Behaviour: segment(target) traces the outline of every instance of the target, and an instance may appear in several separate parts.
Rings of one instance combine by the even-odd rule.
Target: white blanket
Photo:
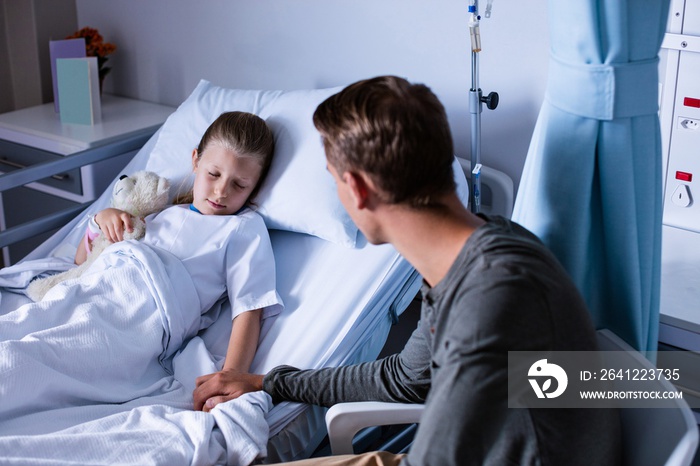
[[[171,255],[136,242],[122,242],[109,247],[82,277],[55,286],[40,303],[28,303],[0,317],[0,462],[39,464],[69,462],[84,464],[149,463],[172,464],[248,464],[264,454],[269,431],[265,416],[271,405],[268,395],[258,393],[223,405],[210,414],[192,411],[191,377],[199,371],[187,366],[185,380],[180,381],[172,360],[183,346],[200,328],[200,312],[194,285],[182,264]]]

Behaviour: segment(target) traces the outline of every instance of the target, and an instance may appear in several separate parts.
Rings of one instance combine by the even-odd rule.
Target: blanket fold
[[[144,406],[65,429],[55,433],[39,435],[17,435],[0,437],[0,465],[20,464],[25,465],[76,465],[152,464],[175,465],[187,464],[198,465],[248,465],[267,455],[266,446],[269,429],[264,417],[272,405],[270,397],[263,392],[254,392],[220,405],[210,413],[181,410],[162,405]]]
[[[25,304],[13,312],[0,316],[0,399],[0,418],[5,420],[43,410],[94,403],[119,403],[168,389],[162,378],[173,371],[165,362],[198,329],[200,313],[198,299],[191,280],[181,263],[171,255],[156,251],[139,243],[122,242],[109,247],[85,274],[77,279],[59,284],[49,291],[41,302]]]
[[[200,303],[193,283],[183,264],[168,252],[136,242],[126,241],[109,246],[82,276],[59,284],[52,288],[40,302],[29,302],[0,316],[0,447],[3,454],[0,463],[45,464],[48,458],[53,463],[109,464],[120,454],[113,445],[124,443],[124,464],[140,458],[153,458],[154,451],[167,445],[172,454],[163,452],[164,464],[217,463],[247,464],[265,453],[268,431],[265,415],[270,407],[265,397],[243,399],[212,413],[192,412],[191,386],[186,387],[173,376],[172,360],[175,355],[200,329]],[[26,264],[0,274],[0,286],[10,285],[17,291],[31,279],[36,264]],[[101,442],[109,442],[109,450],[99,448]]]

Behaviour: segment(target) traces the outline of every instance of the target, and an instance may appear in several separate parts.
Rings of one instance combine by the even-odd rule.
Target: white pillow
[[[326,169],[325,155],[319,134],[313,125],[312,116],[317,106],[328,97],[340,91],[342,87],[314,90],[274,91],[224,89],[202,80],[191,94],[167,120],[161,129],[157,142],[149,158],[146,168],[170,179],[173,194],[186,184],[191,185],[191,152],[197,146],[206,128],[223,112],[237,110],[256,114],[267,121],[275,136],[275,152],[269,175],[254,201],[268,228],[305,233],[348,247],[355,247],[358,230],[339,201],[332,176]]]

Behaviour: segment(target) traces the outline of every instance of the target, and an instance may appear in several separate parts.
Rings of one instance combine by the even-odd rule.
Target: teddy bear
[[[111,201],[111,206],[129,213],[132,217],[132,232],[124,232],[124,240],[139,239],[145,235],[145,224],[144,217],[163,210],[168,203],[170,182],[166,179],[150,171],[139,171],[130,176],[122,175],[114,186]],[[112,243],[102,233],[92,240],[91,250],[85,262],[69,270],[53,275],[33,280],[26,289],[27,295],[34,301],[40,301],[51,288],[60,282],[79,277],[96,259],[102,251]],[[78,247],[84,247],[82,241]]]

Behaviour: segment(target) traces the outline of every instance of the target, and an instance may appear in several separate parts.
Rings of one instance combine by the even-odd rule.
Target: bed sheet
[[[402,297],[413,297],[416,289],[404,285],[415,272],[391,247],[364,245],[358,249],[348,249],[311,236],[273,230],[271,237],[278,264],[279,293],[287,299],[287,308],[278,317],[266,322],[252,371],[262,373],[279,364],[289,363],[306,368],[351,363],[376,357],[392,322],[389,308]],[[161,438],[163,430],[174,437],[168,441],[174,445],[188,444],[197,434],[207,447],[201,446],[193,451],[180,447],[175,448],[189,459],[208,451],[238,452],[236,445],[251,445],[251,434],[223,436],[219,443],[214,442],[217,423],[200,420],[206,414],[191,412],[191,394],[196,376],[220,369],[230,334],[230,309],[224,301],[204,315],[211,325],[173,356],[173,367],[177,381],[157,372],[168,390],[133,399],[116,407],[107,407],[100,404],[56,411],[59,421],[52,425],[40,414],[26,416],[21,423],[8,423],[0,432],[11,449],[51,445],[59,440],[74,447],[91,441],[86,432],[104,432],[100,445],[111,439],[127,458],[145,458],[148,451],[145,440],[138,443],[141,449],[136,452],[121,449],[123,442],[135,429],[152,439]],[[282,403],[266,410],[266,436],[274,437],[273,452],[275,458],[287,460],[298,457],[318,435],[318,415],[306,406],[294,403]],[[3,292],[0,307],[5,311],[27,301],[20,294]],[[284,428],[302,413],[308,414],[313,426],[306,421],[296,423],[294,433],[284,432]],[[242,409],[228,406],[226,419],[230,419]],[[241,433],[239,428],[229,428],[230,432]],[[76,300],[65,300],[71,308]],[[229,444],[225,449],[221,445],[227,438]],[[56,314],[57,309],[47,309]]]
[[[57,463],[110,464],[162,460],[174,465],[202,462],[248,464],[265,453],[269,430],[265,417],[272,404],[269,396],[261,392],[216,409],[209,415],[193,412],[191,392],[180,381],[182,376],[173,364],[181,348],[200,328],[199,304],[193,282],[182,263],[169,253],[135,242],[122,242],[107,248],[83,276],[54,286],[39,303],[30,302],[0,316],[0,451],[4,452],[0,463],[40,464],[47,460]],[[168,451],[161,451],[163,438],[168,438]],[[3,298],[13,293],[3,292]]]
[[[271,237],[278,264],[279,293],[287,299],[287,308],[276,318],[266,322],[253,370],[261,373],[278,364],[289,363],[308,368],[349,363],[376,358],[392,322],[390,310],[394,305],[402,309],[401,298],[408,302],[415,295],[416,287],[406,287],[406,280],[412,277],[415,284],[415,271],[390,247],[365,245],[354,251],[311,236],[272,230]],[[60,416],[71,421],[52,429],[38,416],[26,417],[27,426],[42,425],[40,429],[8,426],[9,433],[26,435],[12,440],[17,448],[32,441],[45,445],[70,435],[75,443],[86,441],[88,429],[111,433],[114,445],[120,448],[132,429],[147,433],[147,438],[160,438],[163,429],[174,437],[168,441],[178,446],[184,439],[192,443],[193,430],[210,434],[197,434],[207,446],[216,438],[209,429],[218,430],[215,423],[206,423],[200,418],[206,414],[191,412],[191,394],[196,376],[217,370],[223,362],[230,331],[230,309],[224,301],[203,316],[211,322],[209,328],[190,341],[172,360],[179,385],[166,393],[135,399],[112,410],[100,405],[71,409]],[[308,454],[307,447],[318,439],[319,415],[307,406],[294,403],[282,403],[270,408],[265,418],[271,442],[266,448],[277,460],[288,460]],[[3,292],[0,308],[6,310],[26,301],[22,295]],[[231,435],[222,437],[230,445],[223,451],[237,451]],[[292,427],[293,432],[284,431],[287,425],[302,414],[306,416]],[[147,441],[141,441],[138,458],[145,458]],[[178,448],[193,456],[214,447],[199,447],[196,452]],[[241,408],[229,406],[227,418],[232,418]],[[187,420],[187,428],[177,427],[179,421]],[[104,446],[109,436],[105,436],[99,443]],[[175,437],[173,429],[181,435]],[[134,454],[125,450],[121,454]]]
[[[252,371],[262,373],[279,364],[289,364],[304,368],[332,366],[374,359],[381,349],[396,314],[401,312],[415,295],[420,284],[420,276],[390,245],[372,246],[359,234],[356,249],[348,248],[304,234],[274,230],[270,232],[277,265],[278,290],[285,304],[285,310],[277,316],[265,321]],[[68,409],[63,417],[66,423],[58,428],[45,427],[30,416],[25,419],[36,427],[26,430],[16,429],[11,432],[15,447],[25,450],[34,440],[47,445],[60,439],[71,438],[86,441],[86,434],[97,427],[107,434],[98,442],[100,451],[91,462],[113,462],[127,441],[137,442],[139,458],[162,464],[160,446],[166,433],[173,436],[167,443],[188,444],[179,449],[190,458],[210,458],[203,463],[215,464],[211,459],[236,454],[239,433],[248,431],[240,426],[241,413],[263,412],[268,436],[279,442],[275,446],[279,458],[287,460],[297,456],[311,437],[317,436],[318,413],[308,416],[309,422],[297,422],[292,427],[300,430],[291,434],[283,429],[310,408],[296,403],[284,403],[271,407],[265,399],[243,400],[222,404],[220,414],[196,413],[190,410],[195,377],[217,370],[222,364],[230,331],[230,307],[223,300],[201,317],[209,327],[188,341],[172,358],[172,368],[178,375],[176,382],[167,378],[166,383],[179,385],[176,389],[149,398],[145,397],[114,405],[92,405]],[[83,215],[79,215],[28,256],[22,263],[48,259],[57,270],[70,263],[87,224],[87,216],[108,206],[111,186]],[[158,136],[158,131],[122,172],[127,174],[143,169]],[[0,301],[0,316],[28,300],[23,295],[3,291]],[[468,197],[463,171],[457,169],[456,174],[460,195],[465,203]],[[143,441],[134,440],[132,433],[141,434]],[[184,422],[188,428],[180,428],[178,422]]]

